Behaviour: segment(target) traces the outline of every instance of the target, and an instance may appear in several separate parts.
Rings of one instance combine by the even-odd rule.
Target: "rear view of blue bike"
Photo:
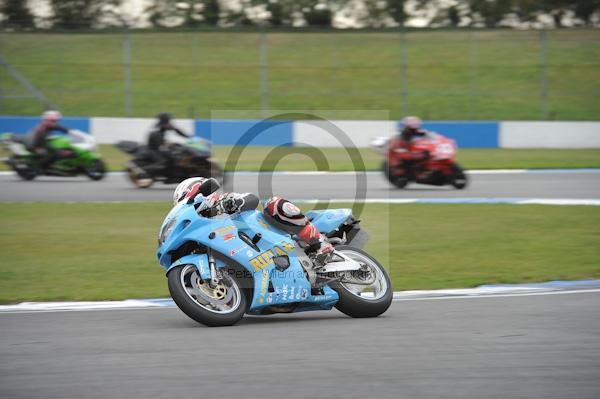
[[[361,249],[368,235],[362,230],[349,209],[311,211],[306,214],[335,248],[326,261],[321,263],[293,236],[268,223],[260,210],[250,210],[231,215],[207,218],[200,215],[197,210],[204,199],[202,194],[179,203],[167,215],[160,230],[157,254],[160,264],[166,269],[170,294],[179,308],[192,319],[207,326],[226,326],[236,324],[245,314],[262,315],[317,310],[329,310],[334,307],[351,317],[375,317],[385,312],[391,304],[393,293],[390,279],[385,269],[377,260]]]

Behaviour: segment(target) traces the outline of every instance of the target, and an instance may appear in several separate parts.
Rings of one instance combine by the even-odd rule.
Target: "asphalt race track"
[[[377,319],[351,319],[336,311],[245,318],[237,327],[206,328],[189,319],[176,308],[96,311],[0,313],[0,398],[283,398],[430,398],[467,399],[494,398],[595,399],[600,397],[600,291],[519,296],[396,300],[388,312]],[[405,190],[392,189],[379,173],[366,173],[367,198],[493,198],[600,199],[600,173],[596,171],[526,173],[472,173],[470,186],[465,190],[414,185]],[[134,189],[124,175],[110,175],[99,183],[82,178],[41,178],[29,183],[4,173],[0,177],[0,202],[51,201],[168,201],[174,186],[159,184],[147,190]],[[352,174],[276,174],[271,177],[254,173],[243,173],[228,177],[235,191],[259,193],[264,199],[275,192],[292,199],[355,199],[356,176]]]
[[[600,292],[534,296],[396,301],[384,316],[374,319],[351,319],[336,311],[246,318],[235,327],[207,328],[192,321],[177,309],[116,310],[106,311],[0,314],[0,396],[4,398],[298,398],[478,398],[600,398]]]
[[[596,171],[556,171],[521,173],[508,172],[476,173],[470,175],[471,183],[465,190],[457,190],[450,187],[438,187],[412,184],[403,190],[393,189],[380,173],[373,172],[364,174],[366,185],[366,197],[379,199],[398,198],[535,198],[600,199],[600,173]],[[21,181],[16,175],[0,175],[0,202],[51,201],[157,201],[170,200],[174,186],[158,183],[148,189],[136,189],[123,174],[112,174],[99,182],[93,182],[84,177],[69,178],[42,177],[30,182]],[[229,186],[228,191],[260,193],[261,198],[266,199],[273,193],[292,199],[351,199],[356,198],[357,187],[362,187],[362,183],[357,184],[357,176],[353,174],[275,174],[240,173],[228,176]]]

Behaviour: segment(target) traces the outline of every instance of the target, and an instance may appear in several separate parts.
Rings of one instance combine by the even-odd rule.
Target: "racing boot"
[[[301,211],[297,206],[286,200],[280,197],[274,196],[265,203],[264,212],[265,218],[273,225],[283,230],[295,235],[296,240],[306,243],[305,252],[314,259],[315,267],[320,267],[327,263],[333,252],[333,246],[328,242],[327,238],[321,235],[318,229]]]
[[[333,245],[327,241],[327,238],[319,232],[315,225],[310,222],[307,223],[297,235],[297,237],[308,244],[308,253],[314,255],[315,266],[319,267],[325,265],[330,259],[334,249]]]

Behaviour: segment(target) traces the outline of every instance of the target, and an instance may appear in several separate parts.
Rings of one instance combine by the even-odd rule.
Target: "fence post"
[[[548,69],[547,46],[547,34],[546,29],[542,29],[539,34],[540,58],[540,68],[541,72],[540,81],[540,89],[541,111],[541,117],[545,120],[549,119],[548,89]]]
[[[408,65],[408,53],[407,51],[408,43],[404,26],[405,25],[401,24],[400,29],[400,35],[401,55],[400,59],[401,63],[400,67],[401,99],[401,116],[405,116],[409,114],[409,103],[408,96],[409,98],[408,83],[408,75],[407,71]]]
[[[0,68],[5,69],[8,74],[10,75],[23,86],[25,87],[27,91],[41,103],[44,107],[44,109],[57,109],[56,105],[50,102],[50,100],[30,82],[26,79],[27,78],[23,75],[10,64],[0,55]]]
[[[469,36],[469,50],[470,55],[469,66],[469,119],[473,120],[476,114],[478,114],[476,107],[477,107],[477,98],[479,94],[478,89],[478,66],[479,60],[478,43],[471,29],[468,34]]]
[[[132,116],[133,112],[132,84],[131,67],[131,40],[129,30],[130,29],[126,28],[125,33],[123,40],[122,47],[123,69],[124,84],[125,106],[125,116]]]
[[[266,35],[264,29],[261,29],[259,37],[260,42],[259,49],[260,80],[260,91],[261,113],[261,117],[266,117],[269,106],[269,99],[268,76],[268,47]]]

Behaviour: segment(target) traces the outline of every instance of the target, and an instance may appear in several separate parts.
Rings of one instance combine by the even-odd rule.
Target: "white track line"
[[[600,168],[582,168],[578,169],[500,169],[468,170],[466,174],[473,175],[506,174],[525,174],[529,173],[533,174],[548,173],[600,173]],[[325,176],[354,175],[358,174],[377,175],[381,174],[381,171],[375,171],[371,170],[366,172],[348,171],[279,171],[269,172],[247,171],[239,171],[233,172],[236,175],[257,175],[261,173],[267,174],[280,175],[316,176]],[[12,176],[16,173],[12,171],[0,171],[0,176]],[[110,171],[107,175],[124,175],[125,171]],[[230,175],[232,172],[225,172]]]
[[[577,205],[582,206],[600,206],[600,199],[555,199],[533,198],[494,198],[478,197],[464,198],[458,197],[442,198],[433,197],[429,198],[371,198],[359,200],[354,198],[338,199],[291,199],[290,201],[300,204],[315,204],[319,203],[342,204],[352,204],[356,203],[375,204],[476,204],[499,204],[522,205],[549,205],[562,206],[569,205],[573,206]],[[126,204],[145,203],[149,202],[148,200],[100,200],[96,201],[54,201],[50,202],[68,205],[71,204]],[[4,204],[31,204],[42,203],[46,201],[12,201],[0,202]],[[165,200],[149,200],[152,202]]]
[[[480,287],[468,289],[456,289],[394,292],[394,301],[446,300],[459,299],[492,298],[497,298],[568,294],[599,293],[600,289],[591,287],[586,289],[578,288],[562,288],[542,287],[534,285],[513,285],[515,286]],[[26,302],[14,305],[6,305],[0,306],[0,314],[15,313],[38,313],[78,311],[121,310],[170,308],[176,306],[169,298],[161,300],[145,300],[141,299],[133,300],[115,301],[61,302]],[[572,287],[578,287],[575,283]]]
[[[377,204],[407,204],[411,203],[430,204],[503,204],[526,205],[577,205],[600,206],[600,199],[555,199],[533,198],[479,198],[475,197],[471,198],[437,198],[434,197],[430,198],[390,198],[346,199],[314,199],[308,200],[296,199],[290,200],[295,203],[313,204],[320,203],[354,203]]]
[[[409,301],[432,300],[466,299],[496,298],[511,297],[536,296],[566,294],[598,293],[600,292],[600,288],[598,289],[566,290],[562,291],[527,292],[515,293],[476,295],[462,295],[430,297],[404,297],[400,296],[398,297],[394,296],[394,301]]]

